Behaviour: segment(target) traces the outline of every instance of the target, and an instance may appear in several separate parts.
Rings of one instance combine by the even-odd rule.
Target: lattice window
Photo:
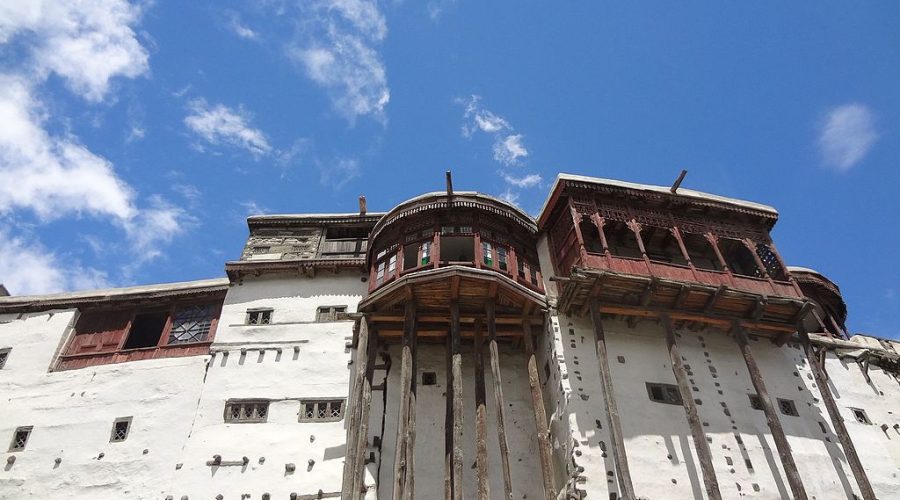
[[[304,422],[330,422],[342,420],[345,405],[343,399],[317,399],[313,400],[302,400],[299,421]]]
[[[756,243],[756,252],[764,266],[767,272],[772,279],[783,281],[787,279],[785,272],[777,256],[769,245],[762,243]]]
[[[269,308],[263,309],[251,309],[247,310],[246,320],[246,324],[251,325],[266,325],[271,324],[272,320],[273,309]]]
[[[751,408],[755,410],[763,410],[762,403],[760,397],[756,394],[748,394],[749,399]]]
[[[120,442],[126,440],[128,436],[131,427],[132,417],[117,418],[114,422],[111,432],[110,442]]]
[[[11,351],[11,348],[3,348],[5,349],[0,349],[0,369],[4,368],[6,362],[8,358]]]
[[[26,446],[33,428],[31,425],[26,427],[20,427],[15,430],[12,441],[9,448],[9,452],[23,451]]]
[[[778,405],[780,410],[784,415],[793,416],[799,416],[796,406],[793,400],[784,399],[778,398]]]
[[[679,391],[677,385],[658,383],[653,383],[647,382],[646,385],[650,400],[656,402],[665,404],[678,405],[682,405],[682,399]]]
[[[228,423],[261,423],[266,422],[268,411],[269,401],[265,400],[231,400],[226,403],[224,415],[224,421]]]
[[[865,410],[856,408],[850,408],[857,422],[864,424],[871,424],[871,421],[867,415]]]
[[[343,320],[347,319],[347,306],[322,306],[317,308],[316,321],[319,322],[327,322]]]
[[[214,306],[210,305],[193,305],[187,307],[175,310],[172,320],[172,324],[168,340],[168,345],[204,341],[208,338],[214,317]]]

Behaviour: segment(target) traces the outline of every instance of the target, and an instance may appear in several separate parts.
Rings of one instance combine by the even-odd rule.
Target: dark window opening
[[[590,253],[599,254],[604,253],[598,228],[590,219],[583,219],[579,225],[586,251]]]
[[[15,430],[12,441],[9,448],[9,452],[23,451],[25,448],[33,428],[34,427],[29,426],[25,427],[20,427]]]
[[[612,255],[620,257],[637,258],[641,258],[642,254],[635,234],[632,230],[625,222],[619,221],[607,221],[603,227],[609,249]]]
[[[126,440],[129,432],[132,417],[126,417],[126,418],[115,419],[111,433],[110,442],[120,442]]]
[[[447,262],[451,262],[470,263],[474,262],[474,257],[475,253],[474,246],[474,238],[465,236],[441,236],[440,243],[441,260]]]
[[[792,416],[800,416],[796,408],[794,401],[785,399],[777,398],[780,411],[785,415]]]
[[[733,274],[760,278],[764,277],[757,265],[752,252],[743,242],[735,239],[727,238],[721,238],[719,241],[719,247],[725,261]]]
[[[166,325],[168,314],[164,312],[150,313],[137,314],[134,318],[125,343],[123,349],[133,349],[153,347],[158,345],[163,331]]]
[[[367,242],[370,231],[368,227],[328,227],[326,230],[326,235],[319,253],[322,257],[341,258],[364,258],[367,247]]]
[[[850,408],[857,422],[864,424],[871,424],[871,422],[864,410],[856,408]]]
[[[6,348],[4,349],[0,349],[0,370],[4,367],[7,360],[11,351],[11,348]]]
[[[431,263],[431,251],[432,241],[423,241],[421,242],[408,244],[404,246],[404,255],[403,268],[404,270],[413,269],[420,266],[425,266]]]
[[[719,260],[710,242],[705,236],[700,234],[683,232],[682,237],[684,244],[694,266],[698,269],[721,271],[723,270]]]
[[[671,230],[667,229],[650,226],[646,226],[642,231],[642,238],[649,258],[655,261],[675,264],[680,265],[688,265],[686,261],[677,240]]]
[[[431,386],[436,385],[437,378],[436,376],[436,372],[422,372],[422,382],[423,386]]]
[[[755,410],[763,410],[763,408],[760,397],[755,394],[747,394],[750,401],[751,408]]]
[[[756,246],[756,251],[768,274],[773,280],[786,281],[787,277],[785,271],[773,250],[767,245],[759,242]]]
[[[646,386],[648,391],[648,395],[651,401],[665,404],[678,405],[682,405],[682,399],[677,386],[671,384],[653,383],[646,382]]]

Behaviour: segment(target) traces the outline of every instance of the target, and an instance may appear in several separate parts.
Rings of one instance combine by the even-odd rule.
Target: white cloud
[[[75,0],[69,1],[31,0],[0,2],[0,43],[7,43],[18,37],[23,38],[30,56],[31,71],[44,79],[51,71],[63,78],[70,89],[91,102],[100,102],[109,90],[110,81],[117,76],[132,78],[142,75],[148,70],[148,53],[138,40],[132,26],[140,19],[141,9],[123,0]]]
[[[439,20],[447,10],[455,5],[457,0],[431,0],[426,5],[426,9],[431,20],[435,22],[439,21]]]
[[[137,257],[139,263],[152,260],[160,256],[162,252],[162,247],[170,243],[174,237],[197,223],[196,219],[181,208],[167,202],[159,196],[151,196],[150,201],[150,207],[142,210],[133,218],[121,222],[121,224],[127,235],[132,251]]]
[[[0,278],[11,294],[20,295],[49,293],[77,289],[106,288],[108,284],[106,273],[96,269],[83,267],[76,262],[60,257],[37,242],[21,236],[13,236],[8,228],[0,227]]]
[[[508,202],[512,204],[517,204],[519,197],[520,199],[520,194],[511,190],[512,189],[508,188],[504,192],[499,195],[499,198]]]
[[[873,114],[866,105],[852,103],[835,107],[830,110],[821,128],[818,141],[821,153],[825,164],[840,171],[847,171],[860,162],[873,146],[878,138]]]
[[[188,107],[190,114],[183,120],[187,127],[207,142],[213,145],[227,145],[244,149],[257,157],[269,154],[273,150],[262,131],[248,125],[251,117],[241,109],[235,110],[221,104],[211,106],[203,99],[195,99],[189,103]]]
[[[236,35],[241,38],[248,40],[255,40],[258,38],[258,34],[252,29],[244,25],[241,20],[239,15],[235,12],[230,12],[228,15],[228,28]]]
[[[339,158],[327,163],[319,163],[320,173],[320,181],[322,185],[330,187],[335,190],[340,190],[345,184],[362,174],[361,173],[358,160],[350,158]]]
[[[321,0],[300,3],[298,41],[289,45],[287,55],[302,67],[308,77],[327,91],[334,107],[344,118],[353,123],[357,117],[369,115],[379,120],[384,120],[384,111],[390,99],[385,67],[376,48],[387,36],[387,23],[373,0]]]
[[[529,153],[522,143],[522,134],[512,134],[495,141],[493,148],[494,159],[499,162],[505,165],[510,166],[519,164],[520,158],[527,157]]]
[[[521,188],[528,188],[536,186],[540,184],[543,178],[538,174],[530,174],[520,177],[513,176],[507,173],[503,173],[502,176],[504,180],[507,184]]]

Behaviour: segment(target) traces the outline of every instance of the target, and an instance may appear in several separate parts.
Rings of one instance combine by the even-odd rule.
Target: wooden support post
[[[623,435],[621,428],[608,361],[608,355],[605,340],[605,335],[602,325],[600,307],[598,299],[592,298],[590,307],[592,321],[596,339],[595,343],[602,391],[606,406],[607,420],[612,441],[613,455],[618,478],[621,497],[631,500],[636,498],[628,464]]]
[[[536,364],[536,357],[534,349],[534,341],[531,329],[531,323],[527,318],[523,318],[523,328],[524,334],[523,341],[526,353],[528,376],[532,399],[532,407],[535,420],[544,493],[545,500],[555,500],[556,496],[552,465],[552,454],[549,437],[549,427],[543,402],[543,396]]]
[[[487,429],[486,396],[484,373],[483,338],[480,321],[475,326],[475,336],[474,341],[475,353],[475,392],[476,414],[476,477],[478,496],[478,500],[489,500],[490,496],[487,447]]]
[[[446,380],[445,384],[446,388],[445,395],[445,421],[444,425],[445,437],[445,461],[444,478],[445,500],[453,500],[453,381],[452,358],[452,336],[449,330],[446,339],[446,361],[445,372]]]
[[[663,316],[663,321],[666,331],[666,339],[673,370],[677,383],[698,456],[707,496],[711,500],[721,500],[722,497],[714,470],[710,448],[699,416],[697,406],[693,398],[693,394],[688,382],[688,377],[677,345],[672,323],[668,316]]]
[[[409,432],[409,423],[412,369],[411,337],[415,336],[415,303],[409,300],[405,305],[404,333],[401,358],[401,371],[399,387],[400,393],[400,405],[398,413],[398,425],[396,439],[392,499],[397,500],[402,500],[407,476],[407,447]]]
[[[746,334],[738,322],[733,322],[732,331],[743,355],[753,385],[756,391],[766,416],[767,423],[771,432],[790,487],[796,500],[807,500],[807,495],[803,485],[787,439],[777,415],[776,410],[770,399],[760,371],[748,343]]]
[[[355,500],[359,497],[353,495],[354,474],[356,461],[355,454],[359,437],[360,409],[362,404],[362,390],[368,362],[368,346],[370,338],[366,318],[361,317],[356,335],[357,339],[356,367],[348,409],[348,423],[342,487],[342,500]]]
[[[503,395],[499,359],[499,351],[496,336],[495,305],[493,301],[487,301],[486,306],[487,325],[490,351],[490,358],[494,396],[496,407],[498,436],[504,487],[504,500],[512,500],[512,488],[509,461],[509,451],[505,428],[505,404]]]
[[[451,345],[452,411],[452,500],[462,500],[462,480],[463,454],[462,445],[463,423],[462,376],[460,341],[459,307],[457,301],[452,301],[450,306],[451,318]]]
[[[415,307],[413,307],[413,316],[410,322],[408,312],[405,321],[412,323],[411,332],[409,336],[409,343],[411,354],[411,375],[409,410],[409,416],[408,431],[406,449],[406,476],[404,483],[403,500],[412,500],[415,496],[415,486],[414,482],[415,474],[415,460],[416,412],[418,372],[417,351],[417,318],[415,314]]]
[[[808,363],[811,369],[830,418],[848,461],[849,465],[859,487],[863,500],[875,500],[876,496],[863,467],[851,438],[847,430],[842,417],[828,385],[827,381],[819,366],[818,360],[805,327],[801,322],[798,329],[800,340],[806,354]]]
[[[631,219],[627,224],[634,234],[644,261],[647,267],[648,273],[652,274],[652,269],[650,259],[647,252],[641,233],[642,228],[640,224],[635,220]]]
[[[352,500],[357,500],[360,496],[365,494],[366,489],[365,484],[365,464],[368,441],[369,412],[371,405],[373,376],[377,343],[377,334],[373,334],[368,341],[367,348],[365,374],[363,379],[359,409],[359,416],[358,437],[355,443],[354,458],[353,485],[351,489]],[[365,321],[364,318],[361,323],[361,328]]]
[[[697,273],[696,267],[694,265],[691,257],[684,243],[683,238],[679,229],[677,226],[673,226],[670,230],[676,240],[685,260],[691,271],[695,281],[701,282],[702,281]]]

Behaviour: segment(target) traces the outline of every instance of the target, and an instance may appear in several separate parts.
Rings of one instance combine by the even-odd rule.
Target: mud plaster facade
[[[316,268],[267,267],[266,261],[316,261],[325,231],[304,218],[298,226],[255,229],[238,262],[229,264],[229,278],[217,281],[225,292],[213,337],[204,354],[126,361],[62,370],[55,369],[87,304],[105,300],[113,304],[141,294],[178,292],[190,283],[30,298],[13,296],[0,299],[0,349],[11,349],[0,371],[0,441],[5,447],[19,427],[32,427],[25,450],[4,452],[0,481],[0,498],[146,499],[245,499],[336,498],[348,492],[344,483],[349,417],[354,407],[353,375],[362,360],[357,348],[361,302],[371,296],[371,269],[362,262]],[[542,328],[536,328],[536,362],[548,427],[555,498],[621,498],[590,316],[560,313],[551,245],[544,233],[536,240],[545,300]],[[649,398],[646,383],[676,384],[661,322],[649,319],[629,323],[624,317],[604,321],[611,377],[636,496],[650,499],[707,498],[695,445],[681,404],[656,403]],[[723,329],[692,324],[675,330],[723,498],[792,498],[783,467],[763,411],[751,408],[752,380],[733,336]],[[846,341],[813,340],[830,348],[823,357],[829,385],[877,498],[900,498],[900,383],[889,362],[864,365],[868,355],[895,361],[900,347],[897,343],[858,335]],[[772,399],[792,400],[798,416],[778,414],[809,498],[830,499],[861,497],[806,357],[794,336],[780,347],[765,337],[752,336],[750,344]],[[418,347],[414,498],[444,498],[447,377],[446,346],[423,341]],[[398,423],[402,387],[399,342],[384,342],[376,348],[365,446],[364,493],[350,498],[392,498]],[[539,447],[524,352],[520,343],[503,341],[499,351],[513,499],[544,498]],[[461,347],[463,408],[461,497],[477,498],[473,346]],[[491,372],[487,369],[487,463],[490,498],[504,498]],[[237,400],[268,401],[265,423],[226,423],[226,403]],[[340,419],[301,422],[304,401],[341,400],[345,405]],[[129,416],[132,424],[124,441],[110,442],[113,422]],[[345,306],[349,316],[319,318],[319,307]],[[248,324],[248,311],[271,310],[269,324]],[[859,423],[852,409],[863,409],[870,423]]]

